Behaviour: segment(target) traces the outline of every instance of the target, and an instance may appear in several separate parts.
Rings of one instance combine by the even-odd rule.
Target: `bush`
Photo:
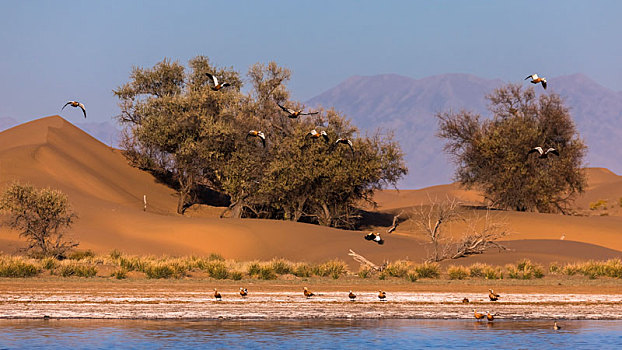
[[[36,276],[40,271],[40,267],[19,257],[12,258],[0,258],[0,277],[23,278]]]
[[[371,269],[370,268],[361,266],[359,272],[356,274],[361,278],[370,278],[374,271]]]
[[[125,257],[121,256],[119,259],[119,266],[129,271],[136,271],[145,272],[146,274],[147,265],[148,265],[146,260],[142,258],[134,256],[132,257]]]
[[[148,278],[156,279],[179,278],[185,277],[187,272],[187,267],[177,262],[157,262],[148,265],[144,270],[145,273]]]
[[[298,277],[310,277],[312,273],[312,268],[309,264],[305,263],[298,263],[294,265],[293,270],[293,274]]]
[[[47,270],[51,270],[55,269],[58,265],[58,260],[52,257],[47,257],[42,260],[42,267]]]
[[[440,277],[440,265],[437,263],[429,263],[427,262],[422,264],[414,266],[414,269],[417,274],[419,278],[436,278]]]
[[[110,257],[115,260],[119,259],[122,255],[122,254],[119,250],[115,249],[113,249],[109,254]]]
[[[70,263],[62,265],[58,269],[58,274],[63,277],[77,276],[78,277],[93,277],[97,274],[97,270],[94,266],[90,266],[80,265],[76,263]]]
[[[319,265],[313,268],[313,273],[318,276],[324,277],[329,276],[334,279],[338,279],[339,277],[347,272],[347,267],[346,263],[340,260],[332,260]]]
[[[591,202],[589,205],[589,209],[591,210],[606,209],[607,207],[607,200],[602,199],[595,202]]]
[[[506,265],[506,269],[508,272],[508,277],[514,279],[522,279],[541,278],[544,276],[543,269],[540,265],[533,264],[530,260],[526,259],[518,262],[515,266],[510,264]]]
[[[504,276],[501,267],[497,267],[487,266],[484,270],[484,278],[487,279],[491,280],[496,279],[503,279]]]
[[[128,271],[122,268],[115,271],[111,274],[111,276],[116,278],[117,279],[123,279],[127,278]]]
[[[291,262],[287,261],[283,259],[275,259],[270,262],[272,268],[275,272],[275,273],[280,275],[293,273],[292,272],[293,268]]]
[[[210,277],[217,279],[226,279],[229,277],[229,273],[227,265],[224,262],[217,260],[210,262],[206,265],[205,270],[209,273]]]
[[[469,267],[469,273],[470,277],[483,277],[485,276],[485,272],[490,266],[485,264],[479,263],[475,263]]]
[[[412,271],[409,271],[406,276],[406,280],[410,281],[411,282],[416,282],[418,278],[417,273]]]
[[[250,277],[257,276],[260,274],[261,267],[260,263],[256,262],[251,262],[253,263],[250,263],[247,269],[247,272]]]
[[[95,257],[95,253],[91,250],[88,250],[84,251],[75,251],[71,253],[67,256],[68,259],[73,260],[81,260],[87,258],[91,258]]]
[[[230,274],[231,279],[237,281],[242,279],[243,277],[243,273],[239,271],[232,271]]]
[[[449,278],[453,280],[456,279],[460,280],[464,279],[468,277],[470,273],[469,269],[463,266],[455,266],[453,265],[448,267],[447,272],[449,276]]]
[[[552,274],[557,274],[561,273],[562,268],[561,267],[557,262],[554,262],[549,265],[549,272]]]
[[[259,268],[258,278],[264,280],[272,280],[277,278],[277,276],[274,270],[271,266],[267,265],[264,265]]]
[[[225,261],[224,257],[222,255],[215,253],[211,253],[208,257],[207,259],[210,261]]]
[[[390,276],[392,277],[405,278],[407,275],[409,271],[410,265],[408,262],[404,261],[396,261],[396,262],[388,264],[388,265],[384,271],[385,272]]]

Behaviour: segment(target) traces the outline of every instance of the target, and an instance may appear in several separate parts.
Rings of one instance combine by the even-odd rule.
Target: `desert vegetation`
[[[468,280],[492,280],[511,279],[522,280],[539,279],[549,276],[583,276],[593,279],[601,277],[622,278],[622,259],[612,259],[605,261],[589,261],[563,264],[551,263],[547,268],[526,259],[502,266],[477,263],[469,265],[451,265],[443,266],[435,262],[416,263],[408,260],[400,260],[388,263],[380,272],[363,265],[358,271],[351,271],[346,263],[340,260],[332,260],[321,263],[294,262],[279,258],[266,261],[238,261],[222,258],[217,255],[204,257],[192,256],[175,257],[126,255],[115,251],[108,255],[98,255],[87,253],[88,257],[59,260],[52,258],[37,258],[22,256],[0,255],[0,277],[15,278],[25,278],[43,276],[124,279],[128,278],[163,279],[263,280],[322,278],[332,279],[351,278],[386,280],[391,279],[399,279],[414,282],[424,279]]]
[[[208,202],[214,198],[226,198],[230,208],[223,214],[233,217],[254,217],[313,222],[328,226],[353,227],[358,216],[356,206],[362,201],[371,201],[371,194],[376,190],[393,185],[407,172],[400,147],[389,135],[376,134],[362,136],[349,120],[334,110],[316,109],[317,114],[294,118],[284,113],[280,105],[302,110],[302,104],[292,100],[285,85],[291,75],[290,71],[274,63],[253,65],[247,73],[248,93],[242,93],[243,80],[240,73],[230,68],[215,67],[206,57],[199,56],[190,60],[187,68],[176,62],[164,60],[151,68],[135,68],[130,75],[130,81],[114,90],[122,110],[117,119],[125,126],[123,147],[127,156],[135,166],[151,171],[176,189],[179,194],[177,212],[182,213],[192,203]],[[217,91],[211,88],[210,74],[231,85]],[[327,141],[307,137],[313,129],[326,133]],[[266,139],[248,138],[249,130],[263,131]],[[338,139],[351,140],[352,147],[336,143]]]
[[[533,88],[524,89],[519,85],[510,84],[497,89],[487,97],[492,118],[486,119],[467,111],[439,114],[439,136],[446,140],[445,150],[454,157],[457,167],[455,179],[468,188],[475,187],[483,192],[492,207],[522,211],[557,212],[567,213],[569,204],[586,186],[586,177],[582,169],[586,148],[579,136],[568,109],[559,95],[553,93],[542,95],[537,99]],[[558,151],[559,156],[552,154],[546,158],[528,154],[534,147],[553,148]]]

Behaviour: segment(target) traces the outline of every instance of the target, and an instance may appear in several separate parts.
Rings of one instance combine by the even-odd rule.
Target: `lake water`
[[[554,348],[563,349],[622,349],[622,321],[560,321],[563,330],[553,331],[551,320],[501,320],[490,323],[471,320],[346,320],[246,321],[168,321],[124,320],[0,320],[0,348],[68,348],[79,349],[83,348],[104,349],[121,348],[144,349],[168,348],[249,349],[379,349],[397,348],[406,349],[431,348],[540,349]]]

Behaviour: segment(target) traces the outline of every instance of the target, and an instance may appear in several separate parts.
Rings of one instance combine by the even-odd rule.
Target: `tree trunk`
[[[234,218],[238,218],[238,219],[242,217],[243,210],[245,206],[245,202],[243,198],[236,200],[230,207],[231,209],[231,217]]]
[[[322,210],[322,211],[318,217],[319,224],[323,226],[331,226],[332,222],[332,216],[327,204],[323,202],[321,206]]]

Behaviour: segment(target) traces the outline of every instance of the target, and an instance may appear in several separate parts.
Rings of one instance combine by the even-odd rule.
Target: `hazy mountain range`
[[[405,153],[410,174],[399,184],[399,188],[416,188],[450,182],[454,172],[454,167],[449,158],[443,151],[443,142],[436,135],[438,125],[435,114],[439,112],[468,110],[488,116],[486,95],[504,82],[500,80],[491,80],[465,74],[447,74],[417,79],[391,74],[372,76],[354,76],[306,102],[310,106],[322,105],[328,107],[333,106],[347,115],[363,131],[372,131],[379,127],[386,130],[393,130]],[[548,92],[555,92],[565,98],[580,133],[589,147],[587,165],[608,168],[617,173],[622,173],[622,92],[615,92],[600,85],[581,73],[548,79]],[[526,87],[532,85],[518,77],[517,83],[524,83]],[[543,93],[539,84],[535,91]]]
[[[437,127],[436,113],[466,109],[487,116],[485,95],[505,82],[497,79],[491,80],[467,74],[447,74],[418,79],[391,74],[372,76],[354,76],[306,102],[311,107],[321,105],[328,107],[334,106],[338,110],[343,112],[364,132],[380,128],[393,131],[405,154],[410,173],[399,183],[399,188],[417,188],[451,182],[454,171],[454,167],[449,158],[443,151],[443,141],[436,137]],[[582,74],[575,74],[548,79],[548,92],[556,92],[565,98],[581,135],[589,147],[586,166],[605,167],[617,173],[622,174],[622,92],[616,92],[604,87]],[[80,128],[107,145],[117,145],[120,133],[116,124],[112,122],[88,122],[74,123]],[[10,117],[0,117],[0,131],[22,123]],[[516,82],[532,86],[520,77]],[[535,91],[542,93],[542,89],[538,84]]]

